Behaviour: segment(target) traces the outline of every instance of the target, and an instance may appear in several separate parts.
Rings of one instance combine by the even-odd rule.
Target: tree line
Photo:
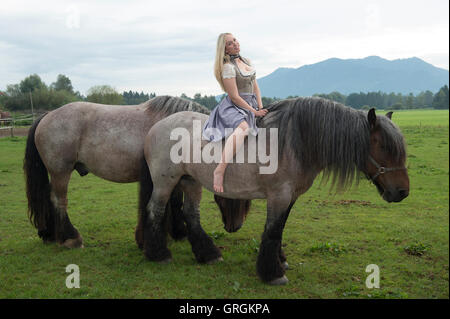
[[[73,101],[87,101],[97,103],[117,105],[133,105],[142,103],[156,96],[156,94],[130,91],[119,92],[109,85],[100,85],[91,87],[85,96],[74,90],[70,79],[63,74],[58,75],[56,81],[47,86],[37,74],[32,74],[17,84],[8,85],[5,91],[0,91],[0,109],[6,109],[12,111],[29,111],[32,103],[34,108],[38,110],[51,110]],[[372,107],[395,110],[421,108],[449,109],[449,87],[445,85],[437,92],[425,91],[415,95],[411,93],[407,95],[396,93],[373,92],[363,93],[353,93],[346,95],[336,92],[325,94],[315,94],[314,96],[323,97],[347,105],[356,109],[368,109]],[[182,92],[181,97],[191,100],[203,105],[209,109],[213,109],[218,103],[216,96],[196,94],[191,98]],[[281,99],[277,98],[261,97],[264,106]],[[299,96],[290,96],[287,98],[293,98]]]
[[[6,91],[0,91],[0,109],[6,109],[12,111],[29,111],[32,104],[34,109],[39,110],[50,110],[55,109],[65,104],[76,101],[85,101],[97,103],[117,105],[134,105],[142,103],[156,96],[155,93],[147,93],[130,91],[121,93],[117,92],[114,88],[108,85],[100,85],[91,87],[85,96],[74,90],[71,80],[66,76],[61,74],[57,76],[56,81],[48,85],[36,74],[32,74],[17,84],[7,85]]]
[[[438,92],[434,93],[428,90],[415,95],[411,93],[407,95],[403,95],[399,93],[372,92],[364,93],[352,93],[346,96],[337,92],[333,92],[329,94],[316,94],[318,96],[339,102],[357,109],[365,109],[374,106],[380,109],[389,109],[393,110],[406,109],[427,108],[444,109],[449,109],[449,89],[447,85],[444,85]]]
[[[406,95],[399,93],[370,92],[366,93],[362,92],[345,95],[338,92],[332,92],[328,94],[314,94],[314,96],[325,98],[336,102],[341,103],[356,109],[368,109],[371,107],[375,107],[379,109],[388,109],[392,110],[424,108],[445,109],[449,109],[449,89],[447,85],[443,85],[438,92],[434,93],[428,90],[415,95],[411,93]],[[267,98],[263,97],[262,99],[264,105],[269,104],[280,99],[276,98]],[[286,98],[294,98],[299,96],[289,96]]]

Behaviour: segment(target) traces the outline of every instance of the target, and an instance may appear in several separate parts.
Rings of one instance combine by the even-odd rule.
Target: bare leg
[[[227,166],[232,160],[236,152],[240,148],[243,143],[245,138],[248,134],[248,125],[246,121],[243,121],[233,132],[228,138],[225,145],[222,155],[221,161],[218,165],[214,171],[214,178],[213,185],[214,191],[220,193],[224,191],[223,186],[223,181],[225,170]]]

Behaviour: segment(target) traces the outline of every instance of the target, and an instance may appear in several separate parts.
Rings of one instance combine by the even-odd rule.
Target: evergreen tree
[[[436,93],[433,99],[432,106],[436,109],[449,109],[449,89],[447,85],[445,85]]]
[[[423,106],[426,107],[430,107],[432,106],[433,98],[434,97],[432,92],[428,90],[424,92],[424,102]]]
[[[129,90],[128,92],[124,91],[122,94],[123,100],[123,104],[128,105],[135,105],[143,103],[156,96],[156,94],[155,93],[147,94],[142,91],[140,93],[136,91],[136,92]]]

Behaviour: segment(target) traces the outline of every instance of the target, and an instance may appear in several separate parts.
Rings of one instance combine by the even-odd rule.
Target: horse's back
[[[161,130],[168,129],[180,128],[184,128],[188,129],[192,128],[192,123],[196,120],[203,122],[208,119],[208,115],[196,112],[190,111],[182,111],[173,114],[161,120],[157,123],[150,129],[149,134],[160,134]]]
[[[177,143],[180,143],[180,137],[190,144],[194,124],[200,128],[208,118],[208,115],[190,111],[182,111],[171,115],[159,121],[151,127],[145,139],[144,146],[144,153],[147,159],[156,164],[156,158],[163,165],[167,165],[172,166],[173,161],[170,159],[172,146]],[[190,145],[184,145],[190,148]]]
[[[37,128],[35,138],[37,147],[48,169],[62,172],[72,170],[76,163],[81,163],[93,174],[108,180],[119,182],[127,182],[134,181],[138,176],[138,171],[130,173],[134,166],[138,167],[139,159],[142,155],[142,146],[143,140],[150,126],[148,117],[145,112],[147,105],[107,105],[85,102],[72,102],[48,113],[42,119]]]
[[[78,101],[76,102],[69,103],[49,112],[46,117],[48,120],[62,122],[73,122],[77,120],[83,120],[94,119],[93,116],[100,117],[109,117],[116,118],[118,114],[129,113],[129,111],[145,110],[146,105],[142,104],[138,105],[112,105]]]
[[[46,114],[39,124],[36,131],[36,137],[42,136],[46,140],[57,140],[57,142],[62,142],[76,139],[88,131],[99,131],[113,127],[117,127],[130,113],[132,109],[137,111],[141,110],[140,105],[134,106],[108,105],[86,102],[72,102],[50,112]]]
[[[208,119],[208,115],[196,112],[188,111],[181,111],[173,114],[159,121],[152,126],[147,135],[145,141],[145,148],[151,149],[153,144],[166,143],[177,143],[170,138],[171,134],[177,134],[185,132],[191,134],[192,134],[193,127],[194,123],[197,125],[203,125],[206,120]]]
[[[159,121],[150,129],[145,141],[144,150],[155,186],[160,181],[160,187],[164,187],[167,176],[178,178],[186,175],[190,176],[206,188],[213,192],[213,172],[221,158],[224,141],[210,142],[203,139],[201,135],[203,126],[208,119],[208,115],[192,112],[180,112]],[[227,166],[227,176],[224,180],[224,185],[227,191],[220,196],[235,199],[244,199],[265,198],[264,185],[268,182],[258,173],[259,163],[249,162],[247,158],[242,162]],[[247,138],[243,146],[247,153],[255,153],[256,144],[252,144],[249,149]],[[278,181],[273,181],[271,185],[276,185]]]

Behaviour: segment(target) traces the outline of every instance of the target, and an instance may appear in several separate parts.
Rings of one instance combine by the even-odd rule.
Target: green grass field
[[[147,261],[134,242],[134,229],[137,217],[137,184],[116,184],[102,180],[90,174],[82,178],[74,172],[69,188],[69,216],[84,238],[85,249],[68,250],[53,244],[44,245],[27,218],[25,189],[22,165],[26,138],[0,138],[0,298],[449,298],[449,111],[396,111],[392,118],[401,127],[408,145],[408,164],[411,187],[409,197],[400,203],[389,204],[381,199],[374,186],[362,179],[359,186],[339,195],[329,195],[328,188],[317,183],[297,201],[292,210],[283,235],[283,243],[290,267],[286,274],[290,281],[286,286],[274,287],[263,284],[257,277],[255,266],[258,248],[265,221],[265,200],[255,200],[244,226],[236,233],[230,234],[225,232],[218,209],[210,192],[204,190],[201,206],[201,218],[203,226],[222,250],[224,261],[213,265],[197,265],[187,241],[178,242],[168,241],[174,259],[171,264],[161,265]],[[368,275],[365,271],[368,264],[377,264],[380,270],[380,289],[367,289],[365,283]],[[65,284],[68,274],[65,270],[68,264],[77,264],[80,270],[80,288],[68,289]]]

